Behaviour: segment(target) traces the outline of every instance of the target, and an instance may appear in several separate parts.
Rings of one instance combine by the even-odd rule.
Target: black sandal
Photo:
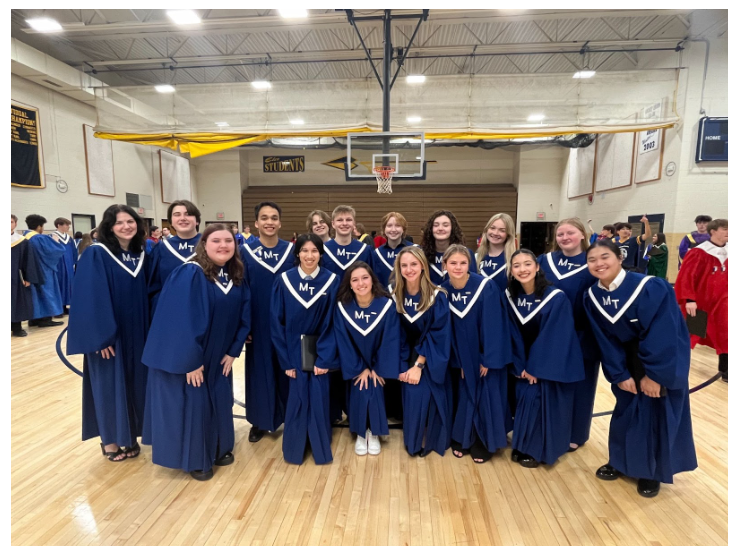
[[[457,458],[461,459],[465,455],[470,454],[470,449],[464,449],[458,441],[453,441],[452,439],[451,444],[451,450],[453,455]],[[457,452],[461,453],[461,456],[457,455]]]
[[[119,459],[116,458],[119,456],[125,454],[125,449],[118,447],[118,450],[115,452],[107,452],[105,449],[104,444],[102,441],[100,444],[103,456],[105,456],[109,461],[114,462],[120,462],[126,460],[127,458],[126,456]]]
[[[482,442],[478,440],[471,446],[470,453],[473,461],[477,464],[483,464],[492,459],[493,453],[488,451],[482,443]]]
[[[141,448],[138,442],[137,441],[131,446],[123,449],[126,454],[127,458],[135,458],[140,455],[141,449]]]

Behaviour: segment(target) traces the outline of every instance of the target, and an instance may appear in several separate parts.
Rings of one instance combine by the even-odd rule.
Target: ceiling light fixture
[[[51,18],[33,18],[25,20],[29,24],[31,28],[39,32],[58,32],[63,30],[62,26],[55,20]]]
[[[221,121],[223,122],[215,122],[215,126],[216,125],[219,127],[229,127],[229,126],[228,122]]]
[[[175,87],[169,84],[160,84],[162,85],[157,85],[155,86],[155,90],[160,93],[172,93],[176,91]]]
[[[546,115],[542,114],[532,114],[534,115],[530,115],[527,119],[527,121],[532,122],[540,122],[544,120]]]
[[[406,82],[415,84],[420,83],[424,83],[426,79],[426,75],[408,75],[406,78]]]
[[[577,78],[584,79],[593,77],[597,71],[585,69],[583,70],[577,71],[573,76],[573,78]]]
[[[299,19],[308,17],[308,9],[296,9],[290,8],[292,9],[279,9],[278,11],[280,16],[287,19]]]
[[[293,125],[304,125],[304,120],[302,119],[293,119],[289,122]]]
[[[272,84],[268,81],[252,81],[251,83],[252,87],[256,89],[263,90],[270,89]]]
[[[197,24],[201,22],[200,17],[192,10],[167,10],[167,14],[170,19],[175,23],[179,25],[188,25]]]
[[[418,123],[422,121],[422,118],[419,116],[409,116],[411,117],[407,117],[406,120],[409,123]]]

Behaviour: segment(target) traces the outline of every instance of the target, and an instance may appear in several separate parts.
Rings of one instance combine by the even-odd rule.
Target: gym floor
[[[353,438],[347,429],[335,429],[333,439],[334,463],[317,467],[309,457],[301,467],[283,462],[280,433],[267,436],[257,444],[247,443],[249,423],[235,419],[236,440],[235,464],[216,469],[213,480],[199,483],[184,473],[152,465],[149,445],[136,459],[114,464],[101,457],[98,441],[81,442],[81,380],[59,361],[54,350],[59,328],[32,328],[27,338],[12,338],[11,540],[13,545],[724,545],[728,544],[728,386],[720,380],[690,396],[699,469],[676,476],[675,485],[663,484],[659,496],[650,500],[638,496],[634,480],[600,481],[593,474],[607,459],[608,416],[595,417],[590,441],[577,452],[563,456],[554,466],[527,470],[511,462],[509,447],[482,466],[446,454],[411,459],[404,450],[400,430],[392,431],[379,456],[356,457]],[[712,349],[698,348],[693,351],[690,384],[696,386],[716,374],[717,359]],[[602,376],[599,385],[595,411],[611,410],[614,398]],[[243,400],[243,356],[235,364],[236,397]],[[81,356],[69,360],[81,369]]]

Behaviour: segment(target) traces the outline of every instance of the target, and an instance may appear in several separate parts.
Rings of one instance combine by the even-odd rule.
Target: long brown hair
[[[230,233],[234,241],[234,254],[230,260],[226,263],[226,270],[235,285],[240,285],[244,277],[244,267],[240,257],[236,239],[230,227],[222,223],[214,223],[206,227],[199,242],[196,247],[195,254],[191,261],[200,265],[207,279],[216,283],[218,279],[219,268],[208,256],[205,248],[207,240],[212,233],[219,231],[226,231]]]
[[[448,217],[451,223],[451,233],[449,237],[449,245],[455,244],[464,245],[463,233],[457,219],[452,212],[445,210],[438,210],[431,215],[425,225],[423,231],[423,236],[421,246],[426,255],[427,260],[431,261],[435,259],[436,252],[435,239],[432,229],[434,222],[437,217],[444,216]]]
[[[391,280],[394,280],[394,294],[396,301],[396,306],[397,312],[401,314],[405,313],[404,306],[404,301],[406,289],[406,282],[400,271],[400,260],[406,254],[411,254],[420,262],[422,269],[420,280],[420,292],[421,298],[417,308],[418,311],[424,311],[431,307],[434,302],[434,294],[435,290],[446,291],[431,282],[429,266],[426,256],[420,248],[416,246],[409,246],[402,249],[397,255],[395,259],[394,269],[391,275]]]
[[[343,304],[351,303],[355,299],[355,295],[351,288],[350,282],[352,273],[357,269],[366,269],[372,280],[372,287],[371,291],[374,297],[388,297],[389,295],[385,289],[383,288],[371,267],[363,261],[357,261],[346,270],[337,293],[337,300]]]

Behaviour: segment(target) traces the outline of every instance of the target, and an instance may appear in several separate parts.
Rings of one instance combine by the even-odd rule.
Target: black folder
[[[627,368],[635,382],[638,394],[643,394],[640,385],[641,380],[646,374],[645,370],[639,355],[639,341],[635,340],[624,344],[624,348],[626,356]],[[662,385],[660,385],[660,397],[663,397],[667,395],[667,389]]]
[[[697,310],[695,316],[686,315],[686,322],[688,329],[690,335],[695,335],[702,338],[706,338],[707,322],[707,312],[702,310]]]
[[[301,335],[301,361],[302,365],[301,368],[303,372],[309,372],[313,373],[317,356],[316,355],[316,347],[319,335]],[[339,369],[329,369],[329,372],[337,371]]]
[[[316,347],[318,336],[316,335],[301,335],[301,369],[305,372],[314,372],[314,370],[316,359]]]

